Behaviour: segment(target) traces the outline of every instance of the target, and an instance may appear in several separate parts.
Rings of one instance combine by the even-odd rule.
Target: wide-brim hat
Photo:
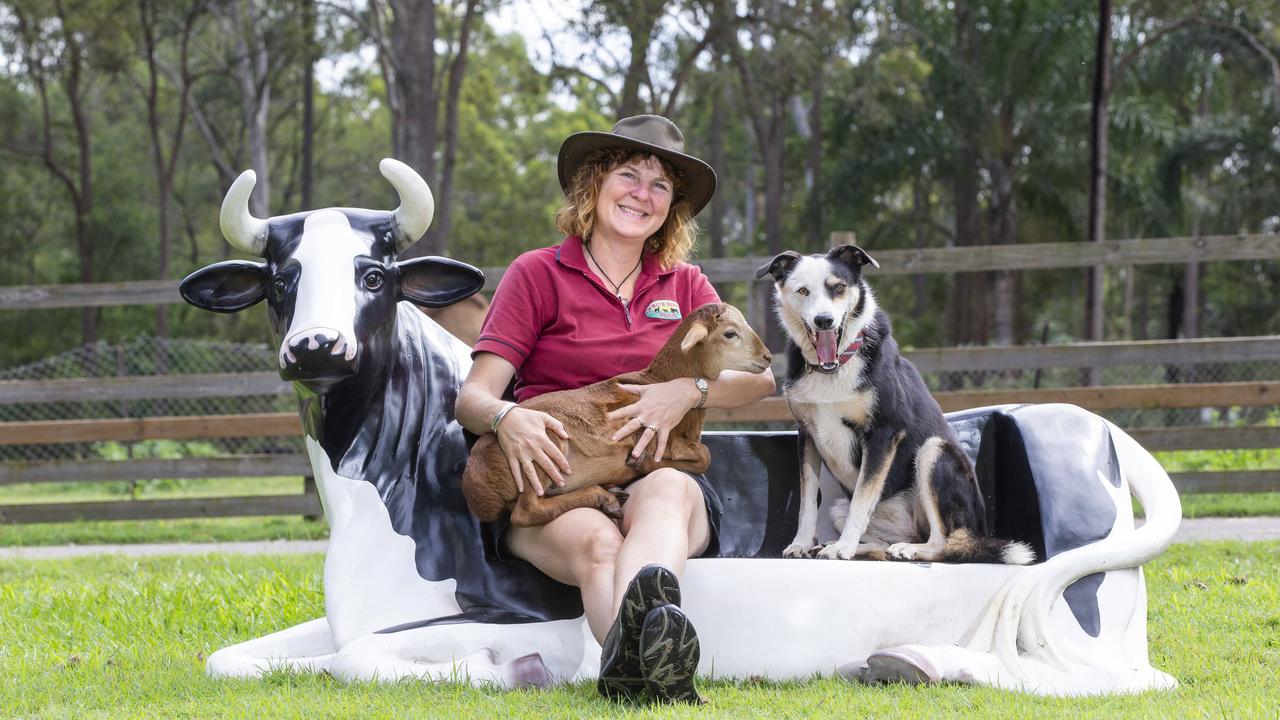
[[[692,215],[696,215],[709,202],[715,191],[717,181],[716,174],[709,164],[684,152],[684,137],[679,128],[669,119],[654,115],[638,115],[625,118],[617,122],[611,132],[587,131],[571,134],[561,145],[558,160],[558,175],[562,189],[567,193],[574,176],[579,168],[593,152],[605,148],[622,147],[654,155],[670,163],[683,175],[682,194],[688,201]]]

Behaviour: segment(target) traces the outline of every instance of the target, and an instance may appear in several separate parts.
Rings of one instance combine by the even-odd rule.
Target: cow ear
[[[760,267],[755,274],[756,279],[761,279],[766,275],[772,275],[776,283],[782,284],[803,256],[793,251],[786,251],[774,257],[771,262]]]
[[[829,251],[827,257],[833,261],[840,262],[851,268],[856,270],[868,264],[879,269],[878,262],[858,246],[851,244],[846,244],[834,248]]]
[[[217,263],[198,270],[181,281],[179,288],[181,296],[190,304],[202,309],[223,313],[234,313],[252,306],[260,301],[267,295],[268,275],[265,263],[234,260]]]
[[[465,299],[480,290],[484,284],[484,276],[480,270],[468,264],[441,257],[428,256],[396,263],[396,268],[399,276],[400,298],[420,306],[434,308],[444,307]]]

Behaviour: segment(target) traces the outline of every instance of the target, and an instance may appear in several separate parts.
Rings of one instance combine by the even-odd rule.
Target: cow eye
[[[798,295],[804,296],[808,296],[810,293],[808,289],[803,286],[796,291]]]
[[[738,333],[733,330],[729,330],[724,333],[724,337],[728,339],[733,339],[738,337]]]
[[[377,291],[383,286],[385,278],[383,272],[377,270],[373,270],[366,274],[363,279],[364,286],[371,291]]]

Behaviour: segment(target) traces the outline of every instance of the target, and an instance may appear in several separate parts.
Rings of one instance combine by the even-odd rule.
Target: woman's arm
[[[639,395],[637,402],[608,413],[611,420],[627,419],[611,439],[616,442],[635,432],[642,432],[632,454],[640,458],[647,444],[656,437],[654,460],[661,460],[666,448],[669,434],[690,410],[698,406],[702,396],[691,378],[679,378],[667,382],[650,385],[620,385],[622,389]],[[775,381],[771,371],[767,369],[758,374],[739,371],[725,370],[719,377],[709,380],[707,398],[704,407],[733,408],[744,406],[769,396],[775,391]],[[644,428],[653,428],[654,432],[644,432]]]
[[[572,472],[567,459],[546,434],[549,429],[567,440],[569,435],[559,420],[543,412],[516,407],[507,412],[497,424],[497,436],[500,446],[506,455],[518,490],[522,491],[526,479],[539,495],[545,493],[533,465],[540,466],[559,486],[564,484],[563,475]],[[490,432],[495,418],[510,403],[500,398],[517,371],[510,362],[495,353],[479,352],[459,393],[455,408],[456,418],[465,428],[478,435]]]

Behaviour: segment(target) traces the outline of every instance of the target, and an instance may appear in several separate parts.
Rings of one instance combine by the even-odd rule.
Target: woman
[[[473,433],[496,432],[517,481],[543,493],[535,466],[559,484],[573,470],[546,432],[568,437],[560,422],[545,413],[520,408],[501,398],[514,378],[517,401],[551,391],[574,388],[645,367],[687,313],[720,298],[699,269],[685,262],[695,238],[694,216],[710,201],[717,180],[709,165],[683,152],[683,134],[669,119],[649,115],[624,118],[609,132],[581,132],[567,138],[560,149],[558,171],[566,199],[555,220],[564,242],[520,255],[503,277],[473,352],[474,363],[457,400],[457,419]],[[720,503],[704,478],[665,468],[628,484],[620,524],[593,508],[577,508],[538,528],[498,527],[498,549],[527,560],[555,580],[580,588],[590,630],[603,645],[599,690],[606,697],[701,702],[692,680],[698,660],[696,633],[679,609],[678,577],[687,558],[716,553]],[[767,371],[762,375],[728,372],[717,378],[683,379],[631,389],[640,399],[610,415],[623,423],[614,440],[637,434],[636,455],[649,448],[661,458],[670,432],[693,407],[739,407],[774,393],[774,377]]]

